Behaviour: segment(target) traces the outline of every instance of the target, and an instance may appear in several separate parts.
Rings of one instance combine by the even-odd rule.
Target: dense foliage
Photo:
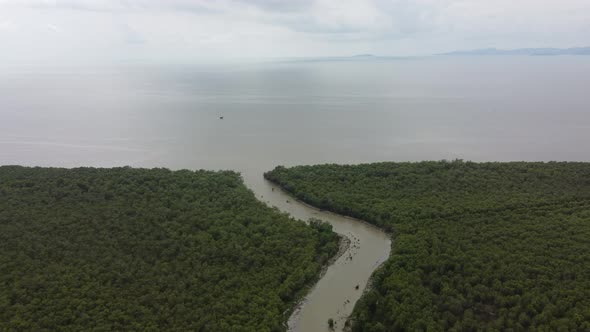
[[[436,162],[301,166],[290,168],[279,167],[264,175],[302,200],[322,208],[360,218],[393,232],[394,238],[391,257],[374,275],[374,288],[359,301],[353,314],[354,329],[358,331],[416,331],[529,330],[590,331],[590,163],[540,163],[524,162],[494,163],[450,162]]]
[[[337,251],[337,239],[329,225],[315,222],[310,227],[264,205],[243,184],[239,175],[233,172],[179,171],[122,168],[108,169],[81,168],[77,169],[33,168],[6,166],[0,169],[0,330],[118,331],[277,331],[284,330],[285,311],[292,307],[293,302],[318,275],[322,264]]]

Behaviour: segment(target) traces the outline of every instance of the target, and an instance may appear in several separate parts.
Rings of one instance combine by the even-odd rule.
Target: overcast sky
[[[242,59],[313,56],[340,56],[370,53],[380,55],[422,55],[462,49],[489,48],[553,47],[590,46],[590,0],[305,0],[4,0],[0,0],[0,60],[4,62],[17,61],[68,62],[72,61],[109,62],[134,61],[179,62],[218,59]]]

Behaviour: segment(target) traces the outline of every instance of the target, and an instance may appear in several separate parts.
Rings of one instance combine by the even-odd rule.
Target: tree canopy
[[[85,168],[70,169],[0,166],[0,330],[124,331],[285,331],[286,312],[318,276],[321,267],[337,250],[337,238],[330,225],[314,222],[309,226],[261,203],[245,186],[238,173],[230,172],[119,168],[107,169]]]
[[[352,318],[354,331],[410,331],[539,330],[581,331],[590,330],[590,163],[540,162],[478,163],[458,161],[435,162],[300,166],[290,168],[278,167],[264,175],[302,200],[321,208],[362,219],[392,232],[393,237],[391,258],[374,275],[374,287],[357,302]]]

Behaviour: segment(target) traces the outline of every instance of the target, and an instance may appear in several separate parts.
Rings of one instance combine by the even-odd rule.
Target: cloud
[[[0,31],[2,30],[6,31],[13,30],[17,28],[17,25],[12,21],[7,19],[5,20],[0,20]]]
[[[123,12],[154,11],[162,10],[167,11],[173,10],[176,11],[201,12],[206,13],[216,12],[222,2],[215,3],[210,1],[192,0],[171,0],[167,1],[163,0],[0,0],[0,6],[16,8],[29,8],[49,10],[75,10],[86,11],[109,12]]]
[[[100,57],[104,59],[132,58],[143,59],[192,59],[203,58],[339,55],[366,53],[398,55],[425,54],[461,49],[487,47],[584,46],[587,42],[587,35],[590,30],[590,1],[584,0],[493,0],[187,0],[0,0],[0,48],[11,50],[0,54],[0,58],[44,57]]]
[[[61,32],[61,30],[57,25],[53,24],[47,24],[46,27],[49,30],[57,33]]]

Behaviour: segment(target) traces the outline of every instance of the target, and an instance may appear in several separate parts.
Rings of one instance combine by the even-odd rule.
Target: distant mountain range
[[[462,51],[455,51],[447,53],[438,54],[438,55],[453,56],[475,56],[498,55],[520,55],[543,56],[568,55],[590,55],[590,47],[577,47],[575,48],[568,48],[564,49],[560,48],[527,48],[506,50],[493,48],[482,49]]]
[[[573,48],[532,48],[510,49],[502,49],[490,48],[471,50],[463,50],[437,54],[433,54],[433,56],[547,56],[570,55],[590,55],[590,47],[577,47]],[[346,62],[355,61],[364,62],[381,61],[411,59],[428,57],[430,56],[385,56],[369,54],[359,54],[350,56],[334,56],[291,58],[284,58],[283,61],[290,62],[332,62],[341,61]]]

